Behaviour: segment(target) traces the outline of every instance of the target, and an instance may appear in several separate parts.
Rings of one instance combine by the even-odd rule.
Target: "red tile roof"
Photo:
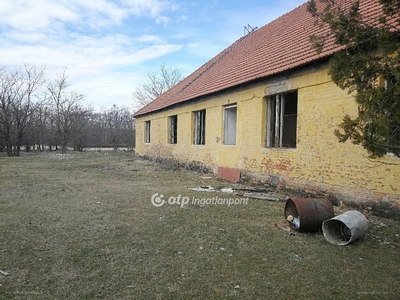
[[[277,74],[286,70],[292,69],[331,55],[343,48],[335,44],[332,38],[325,43],[323,51],[318,55],[312,47],[308,36],[314,34],[321,34],[327,31],[327,27],[322,28],[314,25],[314,19],[307,10],[307,3],[304,4],[257,30],[239,39],[168,91],[135,113],[136,117],[163,109],[176,104],[188,101],[258,79]],[[367,18],[375,18],[383,13],[378,0],[361,0],[360,12]],[[345,4],[350,2],[343,0]]]

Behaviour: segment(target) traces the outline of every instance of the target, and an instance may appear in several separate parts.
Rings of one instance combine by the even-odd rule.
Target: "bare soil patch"
[[[230,188],[230,184],[190,170],[170,170],[155,162],[144,161],[129,153],[108,151],[108,155],[95,152],[72,153],[70,159],[59,159],[36,153],[12,158],[0,157],[0,269],[9,275],[0,274],[0,299],[324,299],[397,299],[400,292],[400,223],[393,220],[371,217],[370,228],[364,239],[348,246],[340,247],[328,243],[320,233],[310,234],[294,232],[290,235],[274,225],[286,226],[283,217],[284,203],[249,199],[247,205],[195,205],[190,203],[184,206],[166,203],[160,207],[152,206],[151,197],[156,193],[165,200],[179,195],[191,198],[213,197],[221,194],[192,191],[190,187],[211,186],[218,188]]]

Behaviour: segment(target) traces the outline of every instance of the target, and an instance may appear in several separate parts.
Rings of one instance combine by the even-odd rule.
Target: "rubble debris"
[[[262,200],[269,201],[278,202],[279,200],[278,198],[269,196],[265,196],[257,194],[246,193],[242,195],[245,198],[249,198]]]
[[[216,192],[218,191],[213,188],[214,187],[208,186],[202,186],[194,188],[189,188],[190,190],[204,192]]]
[[[63,160],[74,159],[78,157],[76,155],[68,154],[56,153],[48,152],[50,153],[45,153],[44,156],[51,159],[58,159]]]
[[[234,187],[231,189],[238,191],[250,192],[267,193],[272,192],[274,191],[268,188],[256,187]]]
[[[240,197],[274,202],[285,201],[289,198],[287,195],[283,195],[274,191],[269,188],[258,187],[252,188],[254,187],[244,187],[238,186],[221,188],[217,189],[211,186],[198,186],[200,187],[187,188],[193,191],[204,192],[218,192],[232,194],[236,195]]]

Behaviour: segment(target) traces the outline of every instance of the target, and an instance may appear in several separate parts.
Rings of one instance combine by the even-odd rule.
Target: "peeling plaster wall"
[[[203,162],[216,171],[218,166],[239,169],[245,174],[269,183],[317,196],[321,196],[340,201],[369,204],[383,204],[389,208],[400,208],[400,159],[388,156],[373,162],[367,159],[367,153],[360,147],[348,142],[343,144],[338,142],[333,132],[345,114],[357,114],[357,107],[352,97],[333,84],[328,74],[327,64],[294,72],[242,88],[233,89],[213,97],[206,97],[198,101],[138,118],[136,125],[136,149],[139,154],[164,157],[173,157],[180,160]],[[291,90],[298,90],[297,145],[295,149],[281,149],[265,148],[266,120],[266,96]],[[236,145],[223,145],[223,106],[237,103],[237,128]],[[193,145],[193,111],[206,109],[206,145]],[[168,117],[172,115],[178,115],[178,144],[172,145],[168,144]],[[144,144],[144,123],[147,119],[151,121],[151,144]]]

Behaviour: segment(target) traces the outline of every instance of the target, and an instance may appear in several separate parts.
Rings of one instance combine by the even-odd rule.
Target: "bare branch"
[[[139,107],[143,107],[149,103],[153,100],[159,97],[178,83],[183,79],[183,75],[179,69],[170,67],[166,67],[164,63],[160,68],[159,73],[155,72],[149,73],[147,75],[147,81],[138,87],[136,89],[133,93],[132,97],[134,101],[134,105]]]
[[[68,85],[67,82],[66,69],[64,69],[62,74],[57,77],[54,81],[47,86],[49,100],[54,108],[54,111],[51,117],[57,129],[57,134],[60,140],[62,149],[62,153],[66,153],[66,149],[69,142],[82,130],[85,117],[88,111],[84,110],[80,103],[84,99],[84,95],[78,93],[73,91],[68,93],[67,89]]]
[[[0,74],[0,125],[0,143],[6,147],[9,156],[19,156],[21,146],[28,129],[33,123],[35,113],[43,103],[39,96],[35,94],[45,83],[44,72],[44,67],[37,69],[36,67],[25,64],[24,70],[16,70],[11,72],[7,72],[3,69]]]

